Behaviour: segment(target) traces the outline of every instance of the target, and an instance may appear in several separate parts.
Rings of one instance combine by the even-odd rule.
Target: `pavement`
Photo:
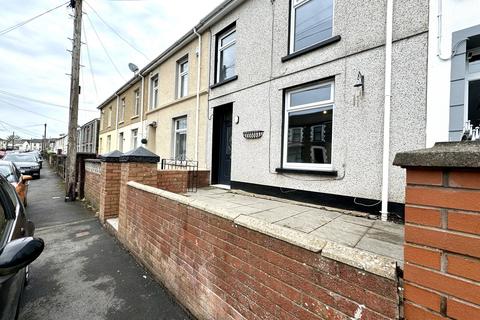
[[[402,224],[371,219],[366,214],[302,203],[281,199],[261,196],[247,193],[211,187],[199,189],[195,193],[185,194],[190,198],[206,204],[211,208],[216,208],[220,210],[227,210],[233,215],[245,215],[265,221],[271,224],[278,225],[311,235],[317,238],[393,259],[401,266],[403,262],[403,240],[404,228]]]
[[[63,182],[48,168],[43,168],[41,180],[32,180],[29,189],[27,214],[36,226],[36,236],[43,238],[46,244],[44,252],[30,267],[30,280],[24,293],[19,319],[29,320],[70,319],[166,319],[170,320],[183,319],[190,319],[188,315],[161,284],[157,283],[150,274],[139,265],[133,258],[99,223],[91,211],[85,208],[81,202],[64,202]]]

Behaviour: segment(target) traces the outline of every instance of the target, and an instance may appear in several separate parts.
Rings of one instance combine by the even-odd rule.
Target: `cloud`
[[[43,123],[47,123],[48,127],[47,135],[52,137],[67,131],[68,110],[49,106],[9,96],[1,93],[3,91],[67,106],[69,102],[70,80],[71,57],[67,49],[71,51],[71,44],[73,21],[70,16],[72,10],[64,6],[21,27],[5,35],[0,37],[0,120],[0,138],[10,134],[14,126],[23,130],[18,132],[23,137],[40,137],[43,133]],[[157,56],[191,28],[204,16],[221,2],[221,0],[196,0],[158,1],[154,0],[128,1],[88,0],[87,3],[115,30],[136,48],[152,59]],[[95,108],[132,76],[127,63],[132,62],[142,67],[150,61],[124,42],[103,23],[88,5],[84,2],[84,28],[81,64],[81,79],[82,93],[80,97],[80,107],[96,112],[79,111],[79,125],[99,116]],[[59,0],[24,0],[20,1],[0,0],[0,31],[59,5]],[[107,56],[103,45],[121,74],[117,72]],[[31,112],[19,109],[10,104],[14,104]],[[91,75],[93,70],[95,86]],[[91,66],[88,58],[90,52]],[[94,30],[98,33],[99,41]]]

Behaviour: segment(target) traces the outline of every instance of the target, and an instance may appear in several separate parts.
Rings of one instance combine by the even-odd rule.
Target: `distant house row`
[[[397,1],[393,8],[387,7],[384,1],[308,0],[276,1],[246,0],[226,0],[165,51],[147,65],[99,106],[100,118],[99,154],[115,150],[126,151],[143,145],[163,158],[198,161],[200,168],[211,170],[211,182],[234,188],[355,209],[370,207],[400,213],[404,202],[404,171],[392,165],[393,157],[398,152],[431,146],[436,141],[459,140],[480,125],[480,27],[477,8],[472,8],[466,3],[431,3],[427,0]]]

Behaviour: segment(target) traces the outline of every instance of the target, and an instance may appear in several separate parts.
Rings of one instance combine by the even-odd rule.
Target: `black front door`
[[[213,174],[213,183],[230,185],[231,179],[231,165],[232,143],[232,104],[214,108],[214,119],[213,142],[213,163],[212,167],[214,171]]]

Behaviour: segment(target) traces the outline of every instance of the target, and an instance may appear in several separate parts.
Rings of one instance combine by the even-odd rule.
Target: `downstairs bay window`
[[[332,170],[332,140],[333,118],[334,100],[333,102],[334,90],[334,82],[323,82],[306,87],[290,90],[285,93],[284,135],[283,139],[284,143],[283,150],[283,168],[289,169],[327,171]]]

